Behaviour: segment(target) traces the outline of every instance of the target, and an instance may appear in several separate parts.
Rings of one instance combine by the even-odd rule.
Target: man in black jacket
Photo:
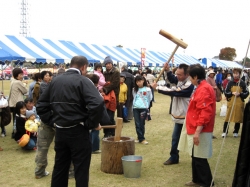
[[[72,159],[75,172],[76,187],[87,187],[89,179],[89,170],[92,150],[89,132],[90,129],[100,130],[102,128],[99,124],[103,114],[104,103],[103,99],[94,85],[89,79],[84,76],[87,72],[88,62],[86,58],[82,56],[74,56],[71,61],[69,70],[62,76],[55,77],[40,97],[38,102],[37,109],[38,113],[43,121],[49,124],[53,122],[56,128],[55,139],[55,162],[51,184],[52,187],[68,187],[68,177],[69,167]],[[44,115],[46,113],[49,115]]]
[[[124,122],[130,122],[127,120],[130,119],[132,119],[133,115],[132,108],[133,98],[132,93],[134,86],[135,82],[134,81],[134,76],[130,73],[128,71],[128,67],[125,65],[124,64],[121,68],[121,72],[125,74],[126,75],[125,84],[126,84],[128,88],[127,95],[127,99],[125,103],[126,108],[127,106],[128,112],[128,117],[127,117],[128,119],[124,119]]]

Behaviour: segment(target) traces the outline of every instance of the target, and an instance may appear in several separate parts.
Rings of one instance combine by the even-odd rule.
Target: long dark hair
[[[145,78],[146,77],[144,77],[140,75],[139,75],[135,77],[135,84],[134,91],[137,93],[139,89],[138,85],[136,83],[137,81],[144,80],[143,86],[147,87],[147,82]]]
[[[20,116],[20,109],[24,107],[26,107],[25,103],[26,102],[20,101],[16,103],[16,107],[15,108],[16,114]]]

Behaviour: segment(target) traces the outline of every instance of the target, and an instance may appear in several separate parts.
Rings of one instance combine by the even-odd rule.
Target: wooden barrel
[[[102,142],[101,157],[101,171],[112,174],[123,174],[122,159],[121,161],[122,156],[133,155],[135,154],[135,143],[133,138],[129,137],[122,137],[121,136],[120,141],[114,141],[114,137],[110,137],[106,138],[103,138]]]

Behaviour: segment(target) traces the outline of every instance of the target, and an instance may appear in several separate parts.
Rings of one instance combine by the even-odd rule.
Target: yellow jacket
[[[125,103],[127,99],[127,90],[128,92],[127,85],[124,83],[120,84],[120,86],[119,99],[119,103]]]
[[[37,132],[38,131],[38,127],[40,124],[41,123],[36,120],[32,121],[34,120],[27,120],[25,123],[25,129],[30,132]]]

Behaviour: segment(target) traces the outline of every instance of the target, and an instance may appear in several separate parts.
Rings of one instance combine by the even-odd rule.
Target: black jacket
[[[126,70],[123,70],[122,73],[124,73],[126,76],[125,84],[127,85],[128,89],[127,93],[127,97],[126,104],[125,102],[126,107],[129,107],[129,103],[132,101],[133,101],[132,91],[134,87],[135,83],[134,78],[134,76]]]
[[[54,78],[48,86],[40,97],[37,104],[37,112],[43,122],[48,123],[54,123],[59,126],[66,127],[72,126],[81,122],[84,122],[84,126],[88,129],[97,128],[103,116],[104,103],[103,99],[94,85],[89,79],[79,74],[78,70],[70,69],[66,73]]]
[[[250,103],[249,101],[246,105],[244,112],[244,114],[242,130],[240,143],[236,165],[232,187],[250,187],[250,141]]]
[[[237,86],[239,84],[237,83],[232,80],[233,81],[229,81],[226,87],[225,92],[224,92],[228,102],[229,100],[230,102],[232,95],[231,89],[233,86]],[[249,93],[248,89],[244,81],[240,80],[240,84],[239,85],[241,89],[242,87],[242,93],[241,91],[240,96],[243,103],[245,98],[246,99],[248,97]]]

